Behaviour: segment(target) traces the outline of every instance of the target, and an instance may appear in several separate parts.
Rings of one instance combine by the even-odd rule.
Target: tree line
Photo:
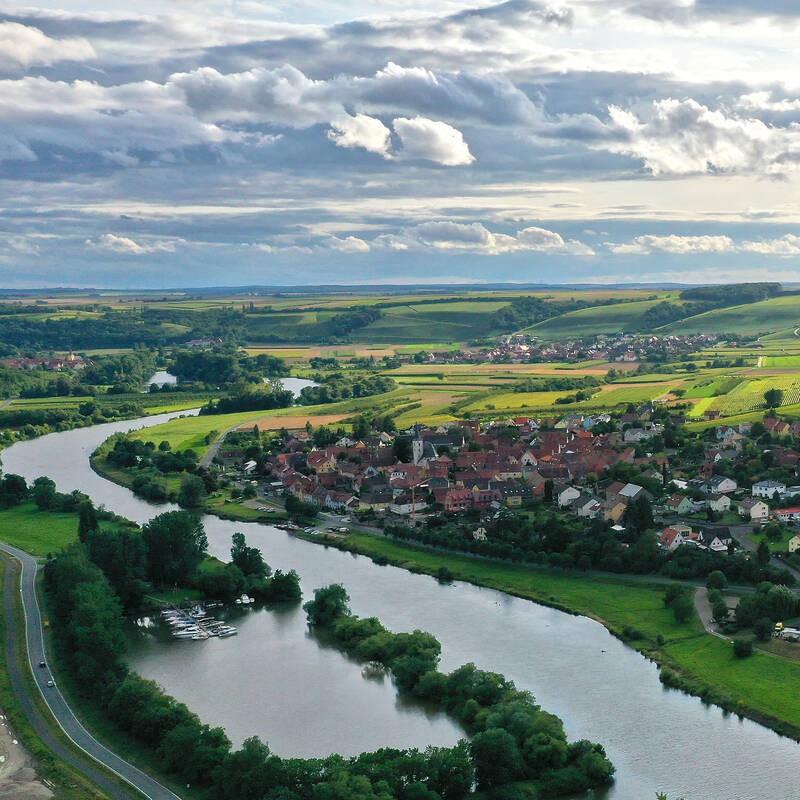
[[[535,782],[539,797],[551,797],[600,787],[611,782],[614,770],[601,745],[585,741],[568,744],[561,719],[542,710],[529,693],[518,689],[503,675],[478,669],[474,664],[467,664],[446,675],[437,670],[442,645],[431,634],[418,630],[411,633],[392,633],[375,618],[360,618],[350,613],[348,594],[342,585],[334,584],[315,591],[314,599],[304,605],[310,626],[325,629],[343,649],[361,661],[379,663],[391,673],[400,691],[436,704],[460,722],[472,736],[469,742],[463,740],[449,752],[451,763],[458,765],[457,782],[451,780],[446,795],[424,780],[416,797],[467,797],[471,792],[473,776],[478,789],[505,797],[524,797],[512,790],[511,785],[520,781]],[[436,751],[435,762],[441,759],[442,751]]]

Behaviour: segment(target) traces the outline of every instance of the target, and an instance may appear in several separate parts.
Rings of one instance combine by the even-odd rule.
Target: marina
[[[174,638],[196,641],[206,640],[212,637],[226,638],[237,635],[238,629],[208,614],[207,609],[199,604],[187,610],[173,607],[162,610],[161,615],[162,619],[170,629]],[[241,597],[236,602],[241,603]]]

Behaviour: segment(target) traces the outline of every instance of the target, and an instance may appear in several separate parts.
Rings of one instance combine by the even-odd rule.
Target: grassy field
[[[731,332],[749,334],[768,332],[774,332],[780,329],[786,329],[800,325],[800,296],[779,297],[755,303],[714,310],[675,322],[658,329],[658,333],[716,333]]]
[[[620,332],[632,328],[648,309],[673,296],[664,293],[655,300],[640,300],[604,306],[595,306],[570,312],[544,321],[525,329],[525,332],[550,340],[579,337]]]
[[[77,541],[78,516],[74,514],[47,512],[39,511],[33,503],[26,503],[13,508],[0,510],[0,539],[37,556],[45,556],[49,553],[59,551],[73,542]]]

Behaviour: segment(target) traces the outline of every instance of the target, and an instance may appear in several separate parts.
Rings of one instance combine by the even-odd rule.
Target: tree
[[[147,564],[146,544],[140,533],[134,530],[124,529],[119,531],[107,530],[99,530],[95,528],[87,531],[84,539],[89,559],[101,569],[117,593],[126,608],[133,608],[139,605],[144,595]]]
[[[90,499],[81,504],[79,513],[78,530],[78,536],[80,541],[85,543],[88,533],[92,531],[97,531],[99,526],[94,506]]]
[[[369,435],[371,428],[370,422],[363,414],[356,416],[352,423],[352,430],[354,438],[361,439]]]
[[[728,583],[726,576],[721,570],[714,570],[707,576],[706,585],[709,589],[714,589],[721,590],[727,587]]]
[[[342,584],[332,584],[328,586],[316,589],[314,593],[314,599],[304,604],[303,608],[307,615],[309,624],[324,627],[329,626],[339,617],[350,613],[349,604],[350,597]]]
[[[771,558],[771,554],[768,546],[765,541],[762,540],[759,544],[756,551],[756,557],[759,565],[763,568],[768,564]]]
[[[185,511],[170,511],[157,516],[143,527],[142,532],[147,548],[148,575],[154,582],[164,585],[188,584],[206,554],[208,543],[202,523],[199,518]]]
[[[676,621],[682,624],[687,621],[692,615],[694,609],[694,605],[691,598],[688,593],[684,592],[677,597],[672,603],[672,608]]]
[[[777,408],[781,405],[783,397],[783,391],[776,388],[771,388],[764,393],[764,398],[766,405],[770,408]]]
[[[232,563],[238,567],[245,576],[255,576],[260,578],[264,578],[271,574],[271,570],[262,557],[261,552],[257,548],[248,546],[243,533],[233,533],[232,540],[231,557]]]
[[[206,496],[205,483],[199,476],[191,474],[184,477],[181,483],[178,499],[178,504],[185,508],[196,508],[202,505],[203,501]]]
[[[14,474],[5,474],[0,482],[0,507],[9,508],[20,504],[28,497],[28,488],[25,479],[21,476]]]
[[[767,617],[760,617],[754,624],[753,629],[757,639],[762,642],[770,640],[774,627],[773,622]]]
[[[753,644],[752,640],[746,639],[736,639],[733,644],[734,655],[738,658],[745,658],[751,656],[753,652]]]
[[[491,728],[475,735],[470,744],[470,750],[475,769],[477,784],[480,790],[490,790],[515,780],[522,776],[524,769],[524,763],[513,735],[502,728]]]
[[[394,456],[399,462],[406,463],[410,461],[412,457],[412,446],[410,437],[406,436],[397,436],[394,440],[392,447]]]
[[[53,508],[56,504],[56,485],[50,478],[44,477],[40,477],[35,479],[31,493],[34,502],[39,510],[45,510]]]

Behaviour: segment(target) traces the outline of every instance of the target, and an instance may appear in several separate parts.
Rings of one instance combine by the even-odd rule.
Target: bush
[[[708,589],[714,589],[721,590],[727,587],[728,583],[726,576],[721,570],[714,570],[707,576],[706,585]]]
[[[753,652],[753,644],[752,640],[746,639],[736,639],[733,644],[733,649],[735,657],[740,658],[745,658],[751,656]]]
[[[753,629],[757,639],[762,642],[767,641],[771,638],[774,627],[772,621],[766,617],[762,617],[755,622]]]
[[[623,635],[625,639],[632,641],[636,641],[644,639],[644,635],[643,632],[632,626],[625,626],[623,630]]]
[[[684,623],[690,619],[693,613],[694,605],[690,596],[686,593],[682,593],[673,601],[672,606],[673,613],[678,623]]]

